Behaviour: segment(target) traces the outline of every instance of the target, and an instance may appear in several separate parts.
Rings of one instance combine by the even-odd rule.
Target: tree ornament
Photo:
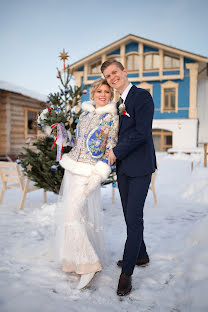
[[[26,167],[26,168],[28,172],[32,170],[32,168],[31,164],[28,164]]]
[[[64,48],[63,51],[60,53],[59,58],[65,62],[68,58],[69,56],[67,52],[66,53]]]
[[[52,166],[51,167],[51,171],[55,172],[56,170],[57,172],[58,166],[54,165]]]

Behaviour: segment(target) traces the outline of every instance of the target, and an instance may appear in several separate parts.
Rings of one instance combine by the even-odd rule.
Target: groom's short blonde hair
[[[90,98],[93,100],[95,92],[100,86],[105,85],[109,87],[111,94],[111,99],[113,96],[113,88],[108,84],[107,80],[103,78],[99,78],[98,80],[97,78],[91,86],[90,93]]]
[[[121,62],[120,62],[115,59],[111,59],[106,61],[101,65],[101,72],[103,73],[105,69],[109,66],[113,64],[117,66],[123,71],[124,69],[124,67]]]

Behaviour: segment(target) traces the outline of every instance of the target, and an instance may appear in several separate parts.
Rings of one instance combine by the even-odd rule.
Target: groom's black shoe
[[[117,291],[117,295],[121,296],[125,296],[125,295],[129,294],[132,288],[131,279],[131,275],[128,275],[124,273],[121,273],[118,285]]]
[[[136,264],[138,266],[142,266],[148,264],[150,260],[149,261],[149,257],[145,258],[137,259]],[[124,261],[120,260],[117,262],[117,265],[120,267],[122,267],[122,262]]]

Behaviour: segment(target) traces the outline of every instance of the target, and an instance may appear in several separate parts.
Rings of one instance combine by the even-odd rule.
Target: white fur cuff
[[[106,180],[108,177],[111,171],[110,165],[109,167],[106,163],[105,163],[102,161],[98,161],[94,167],[93,173],[98,174],[101,178],[102,181]]]
[[[92,172],[94,168],[94,166],[90,164],[86,163],[78,162],[69,157],[68,154],[64,154],[62,157],[62,158],[59,163],[64,169],[68,170],[73,173],[78,175],[87,176],[91,176]]]

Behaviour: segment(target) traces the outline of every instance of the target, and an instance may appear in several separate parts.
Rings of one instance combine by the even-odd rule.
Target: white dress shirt
[[[123,103],[124,103],[129,92],[129,91],[133,85],[131,84],[133,83],[129,83],[129,84],[122,94],[121,95],[120,97],[123,99]]]

